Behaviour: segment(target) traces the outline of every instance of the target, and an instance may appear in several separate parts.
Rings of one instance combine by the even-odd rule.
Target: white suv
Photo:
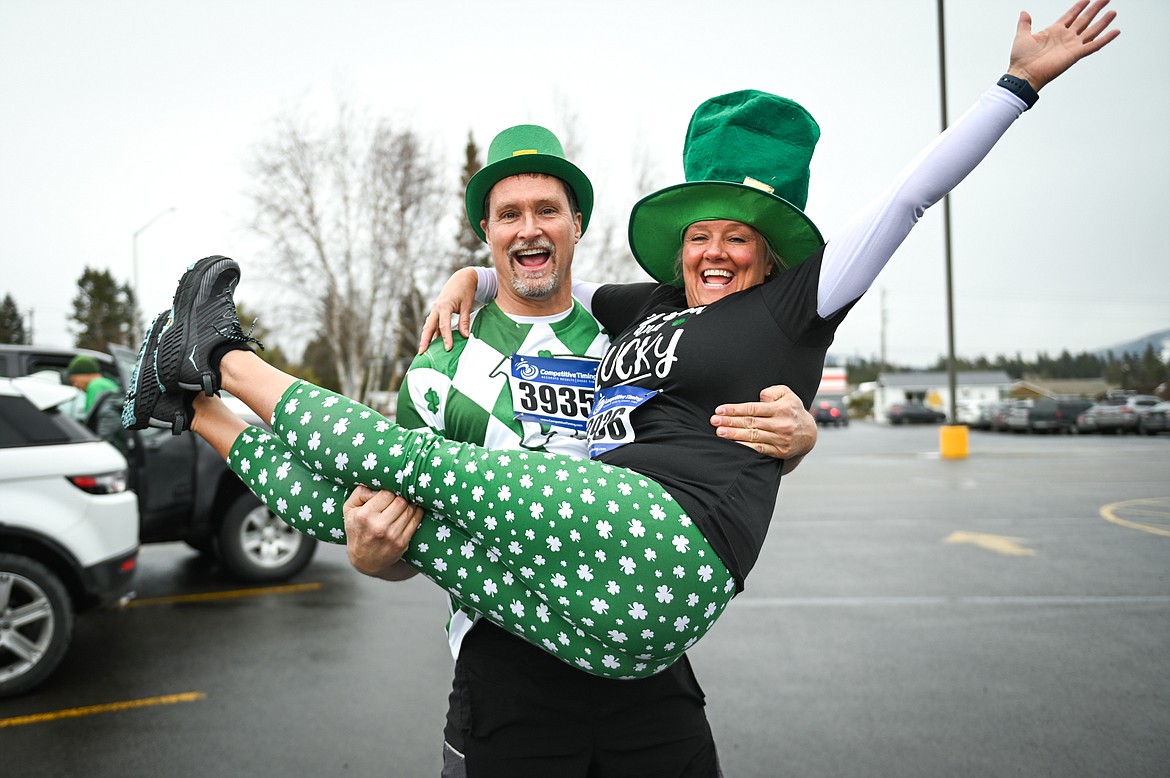
[[[30,377],[14,379],[0,378],[0,698],[22,693],[44,681],[59,665],[71,640],[75,614],[128,597],[139,548],[137,497],[127,489],[126,461],[119,452],[59,409],[77,395],[74,388]]]

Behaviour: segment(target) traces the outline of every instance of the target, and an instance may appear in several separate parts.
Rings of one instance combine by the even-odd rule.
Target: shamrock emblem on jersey
[[[438,393],[433,388],[428,390],[424,396],[428,410],[432,413],[437,413],[439,409],[439,401],[440,399]]]

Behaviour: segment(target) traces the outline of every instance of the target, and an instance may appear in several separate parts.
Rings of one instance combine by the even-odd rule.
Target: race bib
[[[627,444],[633,441],[635,437],[634,429],[629,422],[629,416],[632,411],[656,395],[657,391],[635,386],[616,386],[598,390],[592,414],[588,421],[587,430],[589,441],[589,457],[594,458],[601,453]]]
[[[585,432],[593,401],[597,361],[570,357],[536,357],[513,354],[511,359],[510,380],[515,419]]]

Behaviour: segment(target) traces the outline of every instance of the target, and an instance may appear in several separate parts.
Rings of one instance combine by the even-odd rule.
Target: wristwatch
[[[1009,74],[1005,74],[998,80],[997,85],[1016,95],[1026,103],[1026,110],[1034,106],[1040,96],[1027,80]]]

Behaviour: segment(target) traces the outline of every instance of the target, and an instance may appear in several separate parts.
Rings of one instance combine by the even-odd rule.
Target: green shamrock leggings
[[[428,510],[403,559],[450,593],[459,603],[576,667],[603,677],[640,678],[665,670],[709,630],[735,593],[735,581],[694,524],[661,485],[639,473],[593,461],[528,451],[495,451],[400,427],[372,409],[324,389],[299,381],[286,390],[272,418],[272,433],[252,426],[237,438],[227,461],[233,470],[286,523],[309,536],[344,544],[342,505],[357,484],[398,492]]]

